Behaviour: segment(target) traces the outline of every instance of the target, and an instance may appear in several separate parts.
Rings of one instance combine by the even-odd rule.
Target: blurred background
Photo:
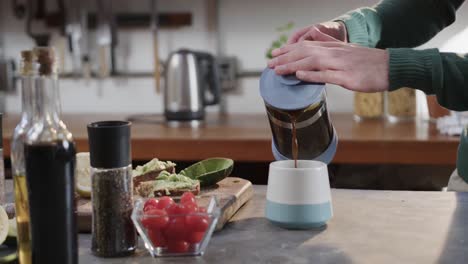
[[[221,103],[205,108],[213,116],[219,113],[242,120],[243,115],[265,117],[265,108],[258,91],[260,74],[266,65],[268,48],[282,43],[275,43],[299,28],[332,19],[352,9],[375,4],[376,0],[330,0],[326,1],[304,0],[281,1],[277,0],[136,0],[86,0],[82,1],[62,0],[0,0],[0,59],[3,64],[0,91],[0,110],[15,120],[15,115],[22,111],[16,71],[21,51],[42,44],[55,46],[60,59],[60,85],[63,115],[115,114],[124,117],[137,114],[163,115],[164,109],[165,66],[171,53],[183,48],[212,54],[217,60],[220,75]],[[384,94],[363,98],[340,87],[327,85],[328,108],[337,124],[338,133],[344,142],[338,149],[338,159],[331,167],[334,187],[397,189],[442,189],[454,167],[459,130],[447,135],[436,128],[437,117],[455,115],[439,107],[433,98],[414,92],[392,96]],[[457,14],[457,21],[419,49],[436,47],[445,51],[466,52],[468,35],[468,5],[463,5]],[[258,173],[258,182],[264,183],[269,156],[257,159],[238,159],[237,174]],[[413,149],[414,161],[385,158],[392,145],[406,141],[415,145],[427,143],[427,148]],[[424,161],[417,157],[418,150],[433,153],[439,152],[444,161],[434,162],[435,156]],[[268,147],[270,138],[268,124],[261,124],[263,147]],[[377,149],[371,154],[362,152],[361,142],[374,142]],[[183,164],[192,159],[163,154],[155,150],[154,156],[179,160]],[[203,139],[203,129],[190,132],[194,139]],[[401,97],[412,98],[402,106],[398,105]],[[368,138],[359,131],[378,131]],[[363,154],[361,162],[355,162],[354,149],[357,156]],[[385,157],[381,159],[365,158],[376,154]],[[395,132],[393,136],[383,132],[388,128]],[[206,153],[200,157],[220,154],[216,153]],[[457,120],[462,120],[463,115],[457,114]],[[402,143],[398,151],[405,151]],[[157,139],[164,141],[164,134]],[[388,115],[398,120],[389,120]],[[137,163],[146,160],[144,156]]]
[[[195,0],[191,1],[179,0],[158,0],[159,13],[190,14],[188,25],[161,27],[158,34],[160,58],[164,62],[170,52],[183,48],[207,51],[220,56],[227,56],[235,58],[238,68],[235,88],[226,92],[226,111],[232,113],[264,113],[264,107],[258,92],[258,77],[248,72],[260,72],[266,65],[265,53],[279,34],[275,29],[292,21],[295,29],[334,18],[352,9],[375,4],[375,0],[354,0],[344,1],[336,0],[322,1],[308,0],[274,1],[260,0],[251,1],[241,0]],[[115,68],[120,74],[149,73],[146,77],[125,76],[86,80],[82,78],[66,78],[61,81],[63,111],[75,113],[118,112],[159,113],[163,111],[162,96],[155,93],[152,75],[154,61],[149,55],[153,53],[153,40],[151,26],[148,20],[142,22],[140,26],[118,28],[116,32],[115,61]],[[2,39],[0,53],[18,62],[21,50],[31,48],[34,44],[33,40],[25,33],[26,15],[21,19],[15,16],[15,3],[27,7],[27,1],[0,1],[1,21],[0,34]],[[447,44],[457,33],[462,33],[468,23],[468,6],[464,5],[458,12],[457,21],[421,48],[450,46],[450,49],[461,49],[464,45],[462,41],[452,44]],[[128,1],[123,0],[111,1],[103,1],[105,15],[110,13],[150,15],[151,1],[142,0]],[[47,32],[51,34],[51,45],[60,46],[64,56],[62,73],[70,73],[73,69],[73,63],[66,37],[62,35],[58,27],[40,27],[44,20],[34,19],[33,23],[37,24],[37,32]],[[328,87],[329,106],[332,112],[353,112],[353,93],[336,87]],[[6,97],[5,112],[20,112],[20,101],[18,93],[8,93]],[[91,65],[97,65],[96,47],[99,36],[94,29],[90,31],[88,37]],[[96,14],[98,1],[79,1],[80,8],[92,14]],[[49,12],[59,12],[55,1],[43,1],[48,3]]]

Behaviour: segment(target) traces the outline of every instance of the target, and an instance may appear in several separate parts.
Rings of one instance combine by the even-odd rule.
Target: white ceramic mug
[[[267,191],[266,214],[266,218],[276,225],[291,229],[306,229],[319,227],[325,225],[328,220],[333,217],[330,187],[329,182],[327,165],[321,161],[301,160],[298,161],[298,167],[295,169],[293,160],[274,161],[270,165]]]

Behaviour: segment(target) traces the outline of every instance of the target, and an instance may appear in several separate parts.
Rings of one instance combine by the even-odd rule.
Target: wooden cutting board
[[[245,203],[253,197],[253,187],[251,182],[247,180],[235,177],[228,177],[221,181],[214,187],[203,188],[201,191],[201,195],[216,195],[221,209],[221,214],[215,231],[221,230],[224,226]],[[83,233],[87,233],[91,232],[92,220],[92,205],[90,199],[80,199],[78,200],[77,211],[77,218],[79,231]]]

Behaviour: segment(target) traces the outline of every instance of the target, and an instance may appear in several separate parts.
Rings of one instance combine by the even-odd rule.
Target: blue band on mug
[[[333,214],[331,202],[328,202],[320,204],[314,204],[294,205],[278,203],[267,200],[266,205],[266,218],[275,224],[290,229],[306,229],[319,227],[325,225],[327,221],[331,219]]]

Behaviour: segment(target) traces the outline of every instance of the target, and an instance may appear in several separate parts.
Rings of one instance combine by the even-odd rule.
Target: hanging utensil
[[[35,28],[33,31],[32,25],[40,24],[36,21],[32,21],[38,19],[44,19],[46,7],[45,6],[46,2],[42,0],[34,1],[36,0],[28,0],[27,6],[28,6],[27,10],[26,29],[27,34],[35,41],[36,46],[48,46],[50,39],[50,34],[46,31],[38,33]]]
[[[82,73],[83,77],[86,81],[88,83],[91,77],[91,65],[89,51],[89,41],[88,20],[87,21],[88,14],[88,10],[83,8],[81,11],[80,18],[81,19],[82,31],[81,47],[82,53],[81,61],[82,67]]]
[[[152,17],[151,30],[153,38],[153,46],[154,72],[154,76],[156,91],[157,94],[160,94],[160,76],[161,72],[160,71],[159,51],[158,38],[158,25],[159,21],[158,14],[158,4],[157,0],[150,0],[151,2],[151,11],[152,11],[151,15]]]
[[[66,20],[65,31],[68,39],[69,49],[71,55],[72,61],[72,70],[73,76],[78,76],[81,69],[81,61],[82,57],[81,48],[82,35],[81,14],[81,6],[79,5],[79,1],[67,0],[66,3]]]
[[[118,34],[116,18],[115,14],[113,12],[113,5],[114,1],[110,1],[109,3],[107,15],[108,22],[110,26],[111,31],[111,41],[110,54],[111,62],[110,66],[111,70],[111,74],[115,76],[117,73],[116,51],[116,48],[118,44]]]
[[[112,41],[111,26],[107,14],[105,4],[103,0],[97,0],[98,12],[98,24],[96,32],[97,43],[98,47],[98,75],[101,79],[109,76],[111,71],[110,64],[112,63],[111,54],[111,47]]]
[[[11,92],[15,91],[15,78],[14,74],[15,70],[15,65],[14,60],[6,58],[5,45],[5,30],[4,26],[3,21],[0,20],[0,92]],[[0,112],[2,112],[5,105],[1,102],[0,108]],[[4,97],[0,94],[0,100]],[[3,12],[0,12],[0,15],[4,15]]]

